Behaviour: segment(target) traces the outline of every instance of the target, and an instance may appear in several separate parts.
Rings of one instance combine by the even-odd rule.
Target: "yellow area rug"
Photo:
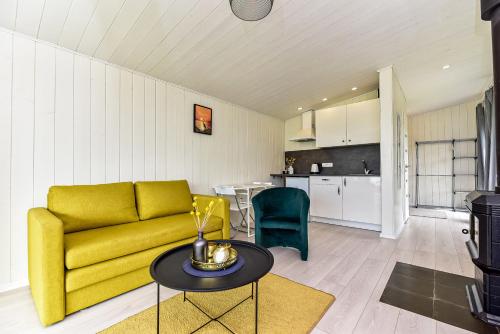
[[[268,274],[259,281],[259,333],[309,333],[319,321],[335,299],[333,295],[326,293],[273,274]],[[183,301],[183,294],[181,293],[161,302],[161,312],[160,327],[161,333],[189,333],[207,322],[210,319],[190,303]],[[251,285],[227,291],[207,293],[187,293],[187,297],[195,303],[211,316],[216,317],[240,302],[251,294]],[[156,305],[128,318],[101,332],[105,334],[126,333],[156,333]],[[236,333],[254,333],[255,329],[254,307],[254,300],[249,299],[219,319],[223,324]],[[216,322],[212,322],[196,333],[224,333],[228,332],[223,326]]]

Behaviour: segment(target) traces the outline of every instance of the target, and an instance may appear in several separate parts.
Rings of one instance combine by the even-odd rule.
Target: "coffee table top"
[[[234,273],[219,277],[206,278],[193,276],[184,272],[182,265],[185,260],[191,256],[192,252],[192,244],[184,245],[165,252],[158,256],[153,262],[150,267],[150,273],[154,280],[163,286],[177,290],[184,291],[204,292],[228,290],[246,285],[259,279],[270,271],[274,263],[274,259],[272,253],[265,248],[249,242],[233,240],[218,240],[215,242],[230,242],[233,248],[235,248],[240,256],[244,257],[245,263],[243,267]]]

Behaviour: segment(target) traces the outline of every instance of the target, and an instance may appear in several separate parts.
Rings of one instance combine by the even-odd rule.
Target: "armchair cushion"
[[[138,217],[135,202],[134,188],[133,183],[129,182],[118,183],[94,185],[52,186],[49,190],[48,197],[48,209],[56,216],[63,221],[64,231],[66,233],[87,230],[100,227],[138,221]]]
[[[85,231],[72,233],[64,235],[65,253],[65,260],[66,268],[71,269],[78,268],[142,251],[177,241],[196,236],[197,232],[191,214],[179,214],[145,221],[106,227]],[[222,218],[212,215],[205,229],[205,233],[221,230],[223,225]]]
[[[192,209],[192,198],[189,186],[186,180],[180,180],[176,181],[159,181],[135,182],[135,190],[137,203],[137,207],[140,219],[144,220],[171,215],[190,212]]]

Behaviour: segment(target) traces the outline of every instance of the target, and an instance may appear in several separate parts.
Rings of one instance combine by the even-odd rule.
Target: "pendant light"
[[[231,8],[235,16],[245,21],[257,21],[262,19],[267,16],[270,12],[272,8],[273,4],[273,0],[229,0]]]

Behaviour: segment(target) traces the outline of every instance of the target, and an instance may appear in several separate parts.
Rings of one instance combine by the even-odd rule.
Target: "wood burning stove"
[[[495,192],[477,191],[470,193],[466,196],[466,206],[470,213],[470,238],[466,244],[475,267],[475,284],[465,286],[472,314],[491,325],[500,326],[500,181],[500,136],[497,132],[500,128],[500,114],[495,111],[496,135],[497,180]],[[500,108],[500,0],[481,0],[481,19],[491,21],[493,60],[494,93],[495,109]]]
[[[466,290],[471,310],[474,315],[492,325],[500,326],[500,196],[492,192],[476,191],[467,195],[466,200],[466,206],[470,213],[470,227],[469,225],[470,238],[466,244],[475,267],[475,284],[466,286]]]

